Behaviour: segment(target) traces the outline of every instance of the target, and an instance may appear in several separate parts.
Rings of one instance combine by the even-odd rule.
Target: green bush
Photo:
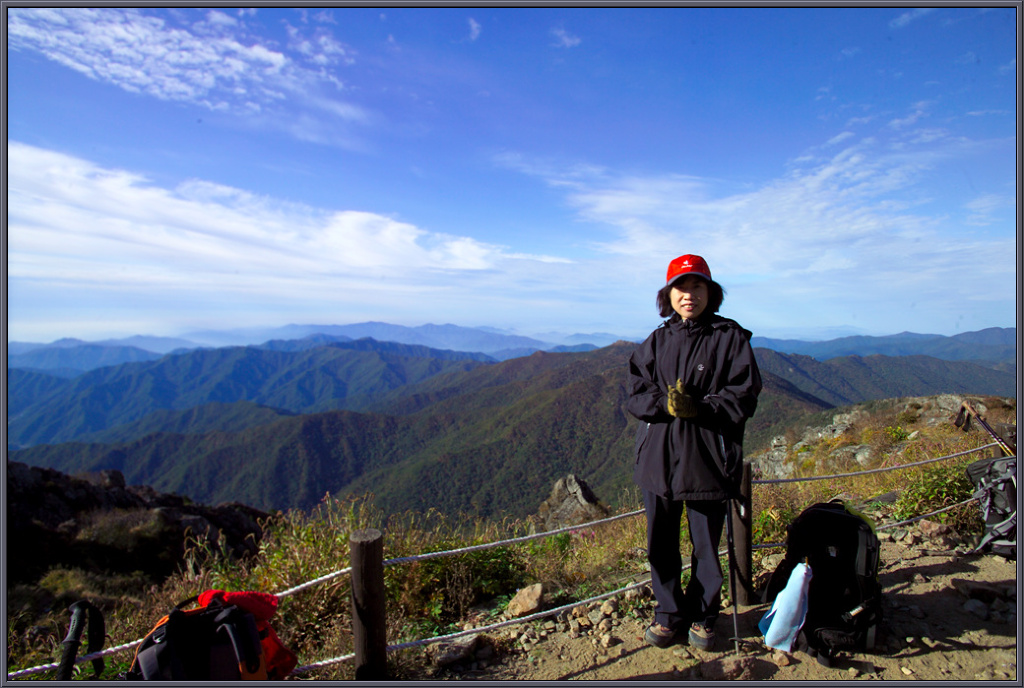
[[[899,520],[905,520],[957,504],[971,498],[974,488],[965,471],[966,462],[958,462],[957,464],[936,467],[923,470],[919,477],[909,480],[906,488],[902,491],[893,508],[893,516]],[[981,532],[982,525],[977,504],[971,503],[959,509],[954,509],[935,516],[934,520],[949,524],[962,534]]]

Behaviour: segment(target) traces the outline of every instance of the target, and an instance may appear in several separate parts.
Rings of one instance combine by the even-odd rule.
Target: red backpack
[[[197,596],[179,603],[169,614],[160,619],[138,648],[130,668],[124,677],[129,680],[162,680],[171,681],[194,680],[279,680],[288,675],[297,665],[297,657],[281,641],[268,622],[277,609],[278,599],[275,595],[257,592],[227,592],[220,590],[208,590]],[[199,606],[187,609],[183,607],[195,601]]]

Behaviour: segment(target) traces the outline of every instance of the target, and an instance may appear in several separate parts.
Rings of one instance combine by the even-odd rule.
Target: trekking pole
[[[973,415],[983,428],[996,442],[1007,456],[1015,456],[1017,451],[1013,448],[994,431],[977,411],[967,400],[962,402],[959,412],[954,422],[956,427],[962,428],[965,433],[970,430],[970,419]]]
[[[733,637],[735,653],[740,655],[739,644],[738,613],[737,601],[738,591],[735,569],[736,564],[735,549],[732,520],[733,500],[729,498],[726,502],[727,509],[726,518],[727,550],[727,555],[729,570],[731,592],[730,596],[731,600],[734,633]]]
[[[82,600],[70,605],[71,617],[68,633],[62,643],[62,656],[54,680],[63,681],[70,680],[76,663],[77,652],[81,644],[81,639],[85,626],[85,619],[88,618],[89,632],[88,652],[92,653],[101,649],[105,634],[105,625],[101,612],[87,600]],[[92,662],[97,680],[104,669],[104,662],[102,658],[96,658]]]

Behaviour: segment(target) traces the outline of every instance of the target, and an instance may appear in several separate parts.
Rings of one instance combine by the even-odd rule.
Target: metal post
[[[740,497],[736,501],[736,509],[731,511],[735,542],[735,553],[738,583],[730,588],[730,596],[741,605],[748,606],[755,603],[752,582],[752,488],[751,467],[748,462],[744,462],[740,490]]]
[[[352,583],[353,617],[353,634],[355,654],[355,680],[381,680],[387,677],[386,623],[383,566],[383,534],[375,529],[366,529],[353,532],[350,537],[350,556]]]

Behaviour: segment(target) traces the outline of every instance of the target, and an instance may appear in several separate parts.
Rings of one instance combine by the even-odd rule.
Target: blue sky
[[[1016,325],[1016,21],[1015,8],[367,8],[249,9],[7,8],[8,340],[43,342],[305,323],[342,324],[375,320],[413,326],[429,323],[495,327],[521,334],[607,332],[640,339],[660,322],[653,303],[670,259],[685,252],[703,255],[727,294],[722,310],[759,336],[824,339],[845,334],[946,333]]]

